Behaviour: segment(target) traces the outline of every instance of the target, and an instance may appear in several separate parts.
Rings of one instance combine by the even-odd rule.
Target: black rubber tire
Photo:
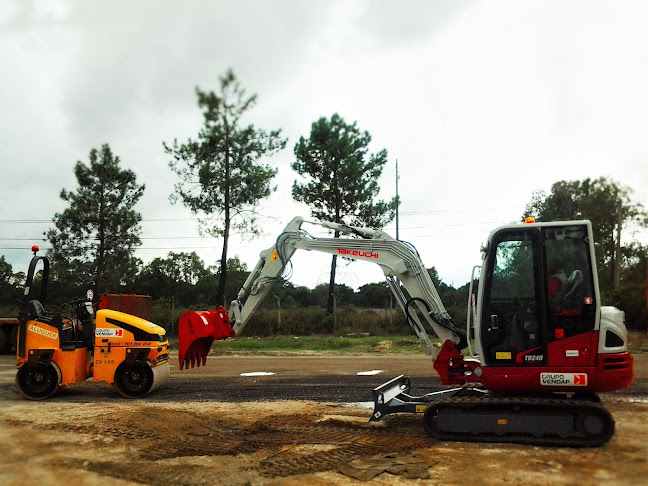
[[[52,396],[59,388],[61,381],[61,372],[53,362],[46,365],[40,364],[35,367],[24,365],[18,369],[16,376],[16,384],[19,391],[25,398],[32,400],[43,400]]]
[[[3,325],[1,328],[0,326],[0,354],[5,354],[9,352],[9,338],[5,329]]]
[[[18,330],[19,326],[15,324],[12,328],[10,335],[10,348],[15,352],[17,352],[17,348]]]
[[[126,398],[139,398],[145,395],[150,391],[154,381],[153,369],[145,362],[140,361],[136,361],[131,364],[123,362],[119,365],[115,373],[115,385],[119,393]]]

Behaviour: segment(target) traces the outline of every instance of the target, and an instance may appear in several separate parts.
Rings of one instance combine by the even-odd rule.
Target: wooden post
[[[281,317],[281,305],[280,298],[276,295],[273,297],[275,298],[277,302],[277,306],[278,326],[278,331],[281,332],[281,322],[282,324]]]
[[[338,330],[337,313],[337,301],[336,297],[333,293],[330,294],[333,304],[333,312],[334,326],[333,333],[336,334]]]

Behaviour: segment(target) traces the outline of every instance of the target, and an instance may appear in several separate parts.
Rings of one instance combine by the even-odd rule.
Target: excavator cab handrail
[[[474,282],[478,278],[476,275],[477,271],[481,269],[481,265],[475,265],[472,269],[468,295],[466,319],[467,319],[466,326],[466,330],[468,350],[472,358],[478,358],[478,354],[473,349],[471,335],[471,330],[474,330],[474,324],[476,320],[476,297],[473,293]]]

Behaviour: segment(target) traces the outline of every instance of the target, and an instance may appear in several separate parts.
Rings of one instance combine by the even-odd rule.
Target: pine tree
[[[362,132],[357,128],[356,123],[349,125],[338,114],[334,114],[329,121],[324,116],[312,124],[310,135],[308,139],[301,137],[293,150],[297,159],[292,165],[293,170],[308,180],[303,183],[294,182],[292,190],[293,198],[310,206],[312,216],[318,219],[367,227],[380,228],[393,219],[396,205],[395,197],[389,202],[375,201],[380,189],[378,181],[387,160],[387,153],[384,149],[375,154],[369,154],[368,147],[371,141],[371,135],[366,131]],[[337,256],[332,256],[327,313],[332,314]]]
[[[226,283],[229,238],[234,229],[244,234],[258,234],[256,205],[277,189],[270,185],[277,170],[259,163],[260,158],[269,156],[285,147],[286,140],[282,138],[280,129],[267,133],[251,125],[242,126],[241,117],[256,104],[256,95],[247,96],[230,69],[220,80],[220,93],[204,92],[197,88],[198,104],[203,111],[204,125],[198,134],[197,140],[189,139],[185,144],[179,144],[176,139],[171,146],[164,144],[165,152],[173,157],[169,167],[181,178],[171,198],[172,202],[180,201],[195,214],[204,214],[207,218],[201,221],[202,229],[205,233],[222,237],[223,242],[218,292],[219,300],[224,296]]]
[[[77,291],[85,286],[92,286],[97,295],[105,290],[118,291],[119,287],[136,274],[137,262],[134,255],[135,248],[140,245],[140,227],[141,215],[133,209],[143,194],[145,186],[137,184],[135,172],[121,168],[119,158],[113,154],[109,146],[105,143],[100,150],[92,149],[89,155],[89,165],[77,161],[74,171],[79,186],[74,193],[63,189],[59,197],[69,204],[68,208],[53,217],[55,227],[44,234],[53,246],[48,255],[52,261],[52,276],[59,279],[70,291]]]

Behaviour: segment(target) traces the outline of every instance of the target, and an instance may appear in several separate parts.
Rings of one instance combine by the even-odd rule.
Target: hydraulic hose
[[[410,309],[414,303],[419,302],[424,305],[429,316],[435,323],[458,336],[459,340],[456,347],[460,350],[465,349],[468,344],[466,331],[456,326],[452,320],[448,318],[441,318],[435,315],[428,302],[421,298],[417,297],[413,297],[408,300],[405,305],[406,316],[408,320],[415,325],[418,325],[410,313]]]

